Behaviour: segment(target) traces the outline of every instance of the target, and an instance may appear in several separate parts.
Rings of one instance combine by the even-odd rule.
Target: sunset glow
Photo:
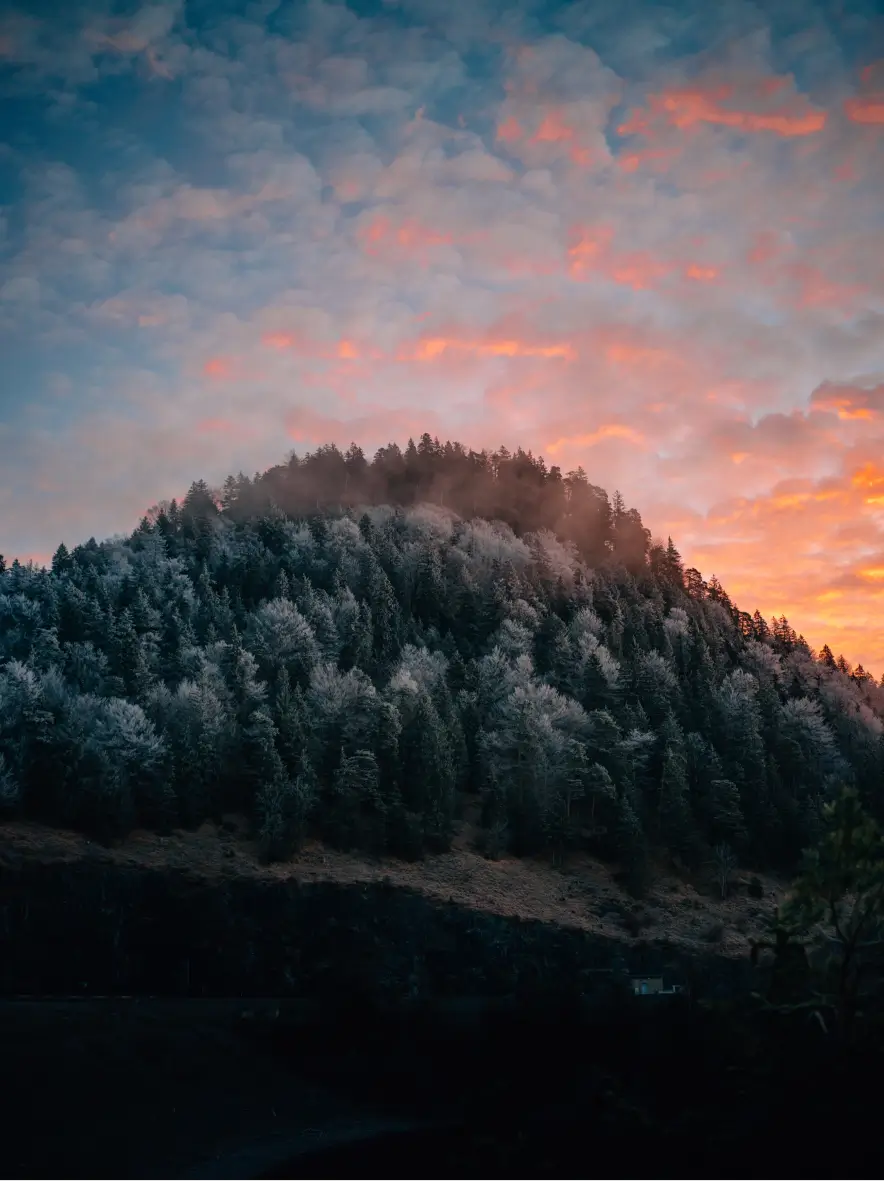
[[[712,4],[629,7],[422,0],[234,6],[203,11],[168,0],[113,15],[107,5],[88,0],[48,20],[22,5],[0,17],[2,140],[0,163],[0,343],[5,366],[0,425],[0,549],[9,561],[135,527],[144,505],[176,494],[201,475],[211,484],[282,461],[286,449],[356,442],[368,452],[426,431],[474,447],[521,446],[622,496],[707,579],[714,573],[744,610],[783,615],[811,641],[884,675],[884,49],[873,0]]]

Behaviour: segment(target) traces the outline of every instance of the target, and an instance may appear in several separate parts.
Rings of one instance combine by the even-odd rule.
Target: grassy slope
[[[239,877],[294,878],[304,881],[372,882],[386,879],[395,886],[409,887],[430,897],[493,913],[587,930],[612,939],[668,939],[688,949],[700,948],[735,957],[748,955],[750,938],[760,934],[765,921],[783,895],[784,882],[760,874],[766,895],[761,901],[748,898],[738,870],[730,897],[722,902],[710,874],[678,875],[669,867],[659,866],[647,898],[639,904],[620,888],[611,867],[583,854],[572,855],[560,869],[544,858],[487,860],[473,849],[475,828],[468,820],[459,830],[452,851],[414,864],[338,852],[313,841],[288,863],[262,866],[243,822],[230,816],[220,828],[208,823],[195,832],[176,831],[167,837],[139,830],[115,848],[103,848],[80,835],[22,822],[0,825],[0,870],[23,858],[38,860],[99,859],[113,864],[182,870],[208,880]]]

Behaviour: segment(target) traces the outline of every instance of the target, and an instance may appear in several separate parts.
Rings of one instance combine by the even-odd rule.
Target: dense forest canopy
[[[57,549],[50,570],[0,562],[0,807],[6,817],[19,815],[112,837],[140,826],[196,825],[232,809],[250,814],[266,857],[287,857],[311,833],[337,846],[414,857],[448,848],[464,799],[481,803],[481,838],[490,856],[585,848],[617,861],[638,885],[655,851],[695,866],[726,846],[748,864],[789,867],[818,834],[823,807],[842,785],[852,786],[875,817],[884,817],[884,688],[825,649],[815,654],[787,623],[739,611],[716,579],[685,568],[674,545],[653,542],[638,513],[590,483],[582,470],[566,474],[525,452],[478,453],[424,436],[417,445],[383,447],[370,463],[359,448],[324,447],[252,478],[231,475],[217,493],[196,481],[182,502],[155,506],[129,538]]]

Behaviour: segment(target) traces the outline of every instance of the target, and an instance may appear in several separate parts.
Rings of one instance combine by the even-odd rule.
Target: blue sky
[[[873,3],[491,3],[487,2],[213,3],[33,4],[0,12],[0,551],[45,559],[58,545],[130,529],[150,503],[182,493],[193,479],[267,467],[291,449],[355,440],[368,449],[427,430],[477,446],[526,445],[567,469],[581,463],[596,483],[621,489],[658,533],[672,532],[690,561],[721,577],[746,607],[787,613],[807,635],[884,668],[884,460],[884,24]]]

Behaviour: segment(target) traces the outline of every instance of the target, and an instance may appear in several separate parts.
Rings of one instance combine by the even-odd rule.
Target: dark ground
[[[268,1049],[236,1014],[249,1003],[151,1000],[88,1001],[0,1002],[0,1021],[4,1082],[0,1116],[4,1148],[3,1175],[21,1177],[128,1177],[132,1178],[253,1176],[290,1155],[319,1145],[379,1134],[403,1123],[301,1077]]]
[[[121,1000],[114,1001],[0,1002],[4,1095],[0,1106],[6,1177],[315,1177],[636,1176],[881,1176],[884,1157],[878,1133],[877,1057],[843,1072],[813,1043],[813,1057],[802,1063],[793,1046],[753,1044],[736,1022],[697,1016],[688,1006],[644,1007],[580,1025],[570,1013],[536,1009],[456,1023],[350,1007],[326,1013],[285,1007],[279,1019],[241,1020],[249,1001]]]

